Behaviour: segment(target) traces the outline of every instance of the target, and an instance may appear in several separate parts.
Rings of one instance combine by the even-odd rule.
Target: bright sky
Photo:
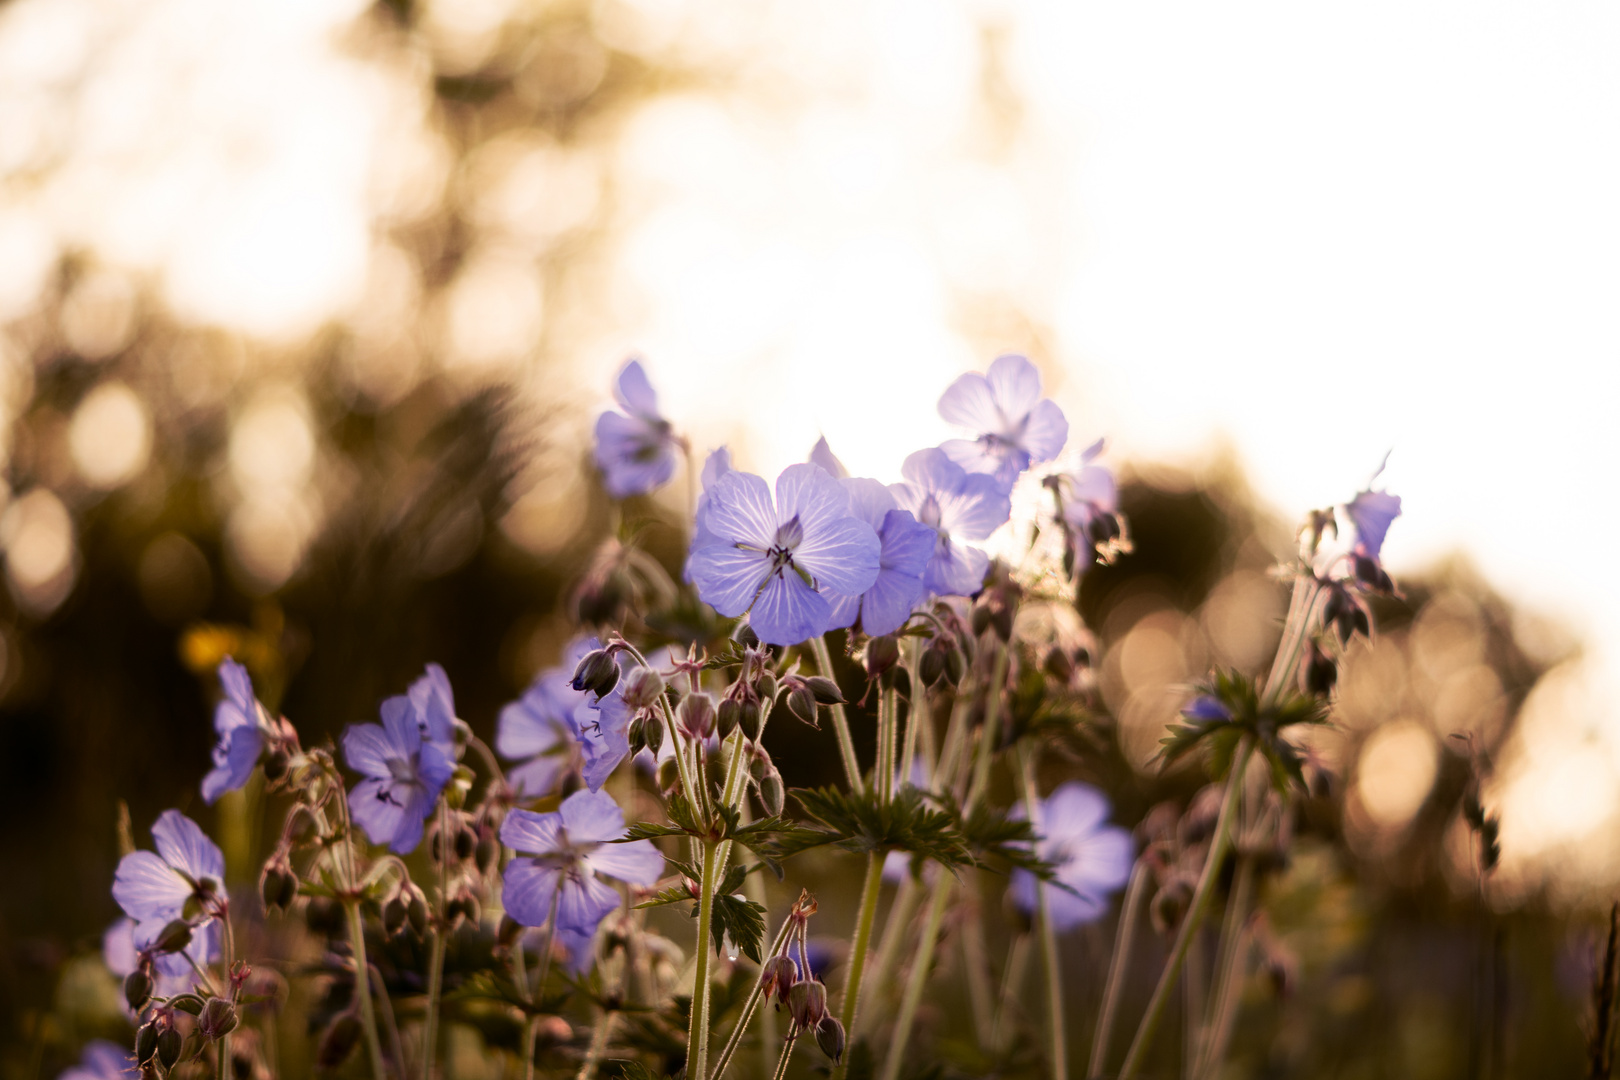
[[[614,47],[726,73],[713,87],[659,97],[582,149],[524,149],[551,201],[567,221],[594,206],[593,169],[615,168],[614,241],[583,323],[571,303],[544,302],[528,258],[520,224],[474,260],[446,315],[447,354],[524,373],[524,341],[566,317],[582,426],[626,353],[643,355],[672,414],[708,445],[731,440],[742,465],[767,473],[801,457],[822,432],[854,471],[893,479],[905,454],[947,435],[933,402],[957,372],[983,368],[1001,346],[1030,343],[1079,445],[1106,434],[1110,458],[1198,463],[1230,444],[1262,495],[1288,516],[1349,496],[1392,449],[1384,482],[1406,501],[1385,553],[1397,575],[1461,549],[1510,597],[1572,622],[1592,645],[1588,665],[1563,683],[1530,807],[1568,806],[1561,828],[1615,811],[1619,754],[1620,581],[1575,555],[1620,527],[1605,468],[1620,461],[1620,429],[1608,416],[1620,392],[1620,8],[1610,4],[1292,4],[784,3],[597,0],[597,26]],[[444,182],[443,148],[426,124],[424,72],[360,60],[338,43],[359,5],[245,0],[226,9],[196,0],[12,0],[0,27],[0,315],[26,304],[60,248],[89,246],[110,264],[156,277],[179,312],[269,338],[292,338],[353,309],[384,249],[366,234],[379,221],[405,218]],[[430,24],[495,26],[514,5],[505,0],[438,0]],[[80,142],[62,182],[36,187],[24,174],[70,129]],[[391,295],[402,311],[415,301],[408,273]]]

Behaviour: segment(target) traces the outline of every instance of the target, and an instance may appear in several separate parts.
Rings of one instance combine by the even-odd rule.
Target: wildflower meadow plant
[[[523,1075],[683,1077],[694,1080],[818,1069],[890,1079],[921,1070],[918,1030],[945,940],[961,943],[960,974],[973,1022],[955,1034],[982,1073],[1070,1075],[1063,934],[1088,923],[1113,940],[1086,1075],[1139,1076],[1179,981],[1194,980],[1183,1009],[1187,1075],[1219,1075],[1255,956],[1255,895],[1287,847],[1293,802],[1306,788],[1311,748],[1300,734],[1329,721],[1336,665],[1354,638],[1372,633],[1370,597],[1396,593],[1380,555],[1400,499],[1370,490],[1310,517],[1284,570],[1292,601],[1269,671],[1214,670],[1164,736],[1161,764],[1204,760],[1212,782],[1161,826],[1115,821],[1108,768],[1073,752],[1110,732],[1074,590],[1096,564],[1129,551],[1115,480],[1095,444],[1061,467],[1069,425],[1028,359],[1007,355],[945,388],[938,413],[970,434],[894,462],[899,479],[852,477],[824,441],[769,483],[715,449],[690,484],[683,585],[638,545],[646,525],[606,538],[575,597],[582,624],[560,658],[493,718],[460,719],[448,672],[436,664],[332,744],[308,747],[256,700],[247,668],[225,659],[205,801],[242,800],[281,825],[257,866],[258,904],[232,879],[222,849],[177,809],[152,824],[153,848],[124,855],[111,888],[125,915],[103,942],[135,1022],[129,1053],[93,1043],[71,1075],[266,1075],[284,1031],[274,1012],[287,980],[312,972],[325,988],[310,1061],[334,1069],[361,1051],[373,1079],[436,1076],[449,1053],[443,1024],[453,1021]],[[610,497],[648,493],[672,480],[685,450],[639,362],[628,363],[596,428],[595,459]],[[788,791],[773,753],[817,739],[837,756],[840,782]],[[1023,561],[992,558],[980,545],[1002,530],[1031,536],[1049,528],[1063,535],[1062,565],[1032,542]],[[841,860],[862,878],[854,908],[825,916],[814,890]],[[1189,975],[1186,962],[1218,909],[1213,969]],[[1009,523],[1016,489],[1052,493],[1036,520]],[[260,921],[284,921],[323,947],[291,950]],[[1144,1005],[1123,992],[1146,954],[1154,989]],[[1030,959],[1040,961],[1039,1009],[1020,1008]],[[1110,1051],[1128,1010],[1137,1018],[1123,1057]],[[1146,922],[1170,939],[1162,950],[1138,949]],[[795,899],[772,912],[767,878]],[[809,726],[787,741],[772,733],[790,721]],[[1006,962],[992,959],[990,941],[1006,940]],[[493,719],[492,747],[475,731]]]

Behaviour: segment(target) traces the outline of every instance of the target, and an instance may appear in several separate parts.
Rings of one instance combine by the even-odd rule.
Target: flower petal
[[[881,546],[880,564],[884,569],[919,576],[923,573],[936,545],[937,535],[934,529],[917,521],[908,510],[892,509],[885,515],[881,524],[880,538]]]
[[[849,497],[851,515],[866,522],[876,530],[881,529],[885,515],[896,508],[895,496],[887,486],[876,480],[867,478],[847,478],[840,481]]]
[[[824,632],[831,614],[831,609],[827,599],[812,589],[794,572],[772,574],[750,611],[750,625],[763,643],[785,646],[795,645]]]
[[[598,791],[610,774],[629,753],[628,735],[629,712],[619,695],[615,693],[597,702],[582,704],[574,713],[585,760],[583,775],[589,790]]]
[[[547,855],[559,851],[563,843],[561,835],[562,819],[558,812],[538,813],[514,807],[507,815],[502,824],[499,835],[501,843],[517,852],[535,855]]]
[[[632,359],[621,368],[616,381],[615,398],[628,413],[650,420],[661,419],[658,409],[656,394],[640,362]]]
[[[1068,437],[1069,425],[1060,407],[1050,399],[1039,401],[1030,412],[1019,443],[1034,462],[1050,461],[1061,453]]]
[[[176,917],[194,889],[158,855],[150,851],[138,850],[122,857],[116,871],[112,891],[113,898],[131,918],[141,921]]]
[[[363,724],[350,724],[346,729],[342,739],[345,761],[351,770],[372,778],[389,778],[392,774],[388,761],[400,757],[398,749],[393,745],[381,725],[367,723]]]
[[[574,765],[571,756],[565,753],[547,753],[536,756],[531,760],[510,768],[507,773],[507,781],[518,799],[532,799],[551,794],[559,787],[562,777]]]
[[[832,453],[825,437],[821,436],[810,453],[809,462],[821,468],[831,476],[836,479],[842,480],[849,477],[848,471],[839,459]]]
[[[1002,524],[1009,520],[1011,509],[1010,496],[993,475],[972,474],[965,476],[959,488],[954,493],[940,497],[941,529],[954,537],[972,540],[985,540]]]
[[[697,587],[699,596],[724,617],[740,616],[753,602],[770,568],[770,557],[762,550],[745,549],[717,543],[693,550],[687,565],[687,573]]]
[[[941,595],[972,596],[982,589],[989,561],[987,555],[977,548],[952,542],[942,534],[924,577],[924,584],[928,590]]]
[[[778,521],[769,486],[757,475],[734,470],[721,475],[707,493],[707,503],[702,512],[705,526],[717,537],[729,543],[742,543],[765,551],[774,543]]]
[[[1380,556],[1381,548],[1388,530],[1393,521],[1401,512],[1401,499],[1386,492],[1362,491],[1345,508],[1355,528],[1357,546],[1364,555],[1376,561]]]
[[[883,569],[879,574],[872,587],[863,595],[861,603],[861,622],[863,631],[869,635],[878,636],[894,632],[904,623],[925,591],[921,576]]]
[[[221,850],[196,823],[177,810],[171,809],[162,813],[152,827],[154,845],[164,862],[199,882],[206,877],[222,883],[224,876],[224,858]]]
[[[606,793],[583,790],[575,792],[562,802],[558,810],[570,844],[575,846],[593,842],[598,843],[621,838],[626,830],[623,812],[613,798]]]
[[[775,487],[777,524],[784,524],[797,517],[807,539],[827,523],[845,519],[850,515],[849,496],[838,480],[815,464],[804,463],[789,466],[779,475]]]
[[[663,873],[665,857],[648,839],[621,844],[604,844],[586,854],[585,860],[593,871],[636,885],[649,886],[655,883]]]
[[[227,700],[234,704],[241,712],[251,716],[254,712],[255,698],[250,676],[246,668],[228,655],[221,662],[218,669],[218,677]]]
[[[940,448],[930,448],[915,452],[907,457],[902,466],[902,475],[925,493],[953,493],[959,490],[965,482],[968,474]],[[900,493],[896,491],[897,501],[901,499]]]
[[[845,516],[818,523],[813,531],[807,527],[804,538],[793,554],[794,563],[812,574],[820,587],[844,593],[859,593],[871,585],[881,564],[881,544],[872,526],[855,517]]]
[[[939,415],[949,423],[980,433],[997,431],[1002,420],[989,380],[977,373],[968,373],[959,377],[947,388],[938,403]]]
[[[350,816],[363,829],[373,844],[389,844],[399,832],[406,815],[406,807],[399,802],[393,794],[391,781],[375,777],[361,781],[349,793]]]
[[[840,593],[827,589],[822,594],[829,604],[828,630],[851,627],[860,615],[862,603],[862,595]]]
[[[561,718],[561,702],[554,700],[552,688],[541,679],[533,683],[520,699],[503,707],[498,718],[494,749],[503,757],[510,760],[527,759],[550,750],[568,737],[568,730]],[[567,691],[576,697],[583,696],[571,690]],[[570,709],[578,701],[569,703]]]
[[[421,727],[407,696],[399,695],[385,700],[380,709],[383,729],[393,749],[391,756],[404,759],[414,758],[422,745]]]
[[[1017,354],[1004,354],[993,361],[986,372],[985,379],[1004,426],[1000,428],[979,429],[985,432],[1011,435],[1041,400],[1041,382],[1038,369],[1025,357]]]
[[[221,736],[221,744],[214,749],[214,768],[202,779],[201,792],[207,804],[213,805],[224,792],[240,788],[246,784],[258,762],[264,747],[264,735],[256,725],[242,725]]]
[[[535,927],[544,926],[551,915],[553,900],[557,893],[560,876],[559,871],[529,858],[516,858],[509,863],[504,871],[501,900],[505,912],[521,925]]]
[[[1106,822],[1111,810],[1108,798],[1098,788],[1076,781],[1068,781],[1059,785],[1042,804],[1041,820],[1037,823],[1037,831],[1045,835],[1049,842],[1060,843],[1090,835]]]
[[[584,934],[593,934],[601,919],[618,907],[620,900],[619,894],[609,886],[588,874],[578,879],[566,879],[561,886],[557,917],[557,927]]]

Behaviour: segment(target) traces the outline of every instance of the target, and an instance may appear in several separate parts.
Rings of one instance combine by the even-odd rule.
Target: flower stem
[[[710,980],[710,958],[713,948],[710,940],[715,888],[717,883],[717,842],[705,839],[702,843],[703,858],[696,932],[694,983],[691,1003],[686,1076],[695,1078],[708,1076],[708,1049],[711,989]]]
[[[875,770],[875,781],[880,800],[885,803],[893,799],[895,786],[898,709],[898,692],[891,688],[883,691],[879,700],[877,743],[877,762]]]
[[[438,806],[438,843],[439,883],[429,963],[427,1000],[425,1005],[422,1068],[422,1080],[431,1080],[436,1049],[438,1011],[445,949],[445,915],[450,837],[448,830],[448,808],[445,800],[441,796]]]
[[[1008,651],[998,640],[990,679],[986,687],[985,711],[971,785],[966,799],[965,810],[971,811],[984,795],[988,782],[990,767],[1000,730],[999,712],[1009,664]]]
[[[1175,941],[1169,961],[1155,989],[1116,1080],[1130,1080],[1141,1066],[1148,1045],[1183,967],[1189,949],[1202,923],[1213,887],[1230,844],[1232,821],[1243,785],[1243,778],[1254,747],[1252,737],[1245,735],[1236,751],[1227,780],[1227,787],[1206,861]]]
[[[883,936],[871,974],[870,994],[883,995],[922,895],[919,884],[908,873],[900,885],[887,917]],[[846,1027],[849,1037],[852,1041],[856,1032]]]
[[[367,1044],[374,1080],[385,1080],[386,1075],[371,991],[363,928],[358,899],[347,899],[344,903],[350,934],[350,941],[355,970],[355,993],[359,1001],[361,1021]]]
[[[786,1073],[788,1064],[798,1036],[799,1030],[796,1023],[791,1027],[771,1080],[782,1080]]]
[[[1114,1019],[1117,1011],[1138,921],[1141,903],[1152,873],[1145,860],[1139,858],[1134,867],[1124,898],[1112,956],[1107,976],[1086,1076],[1093,1078],[1102,1076]]]
[[[711,1080],[719,1080],[741,1042],[752,1017],[762,998],[762,984],[760,979],[756,979],[738,1022],[726,1044],[717,1058],[710,1075]],[[791,916],[786,917],[769,951],[764,954],[767,958],[775,955],[781,950],[793,927],[794,922]]]
[[[1026,932],[1020,932],[1013,939],[1003,971],[1002,989],[991,1031],[990,1048],[999,1055],[1007,1049],[1005,1036],[1009,1015],[1018,1002],[1027,969],[1030,941],[1030,935]]]
[[[1050,1074],[1053,1080],[1066,1080],[1068,1073],[1060,963],[1055,932],[1050,916],[1047,887],[1043,881],[1037,884],[1037,933],[1043,958],[1047,1007],[1047,1052]],[[1036,750],[1025,740],[1018,745],[1017,759],[1027,820],[1031,822],[1039,821],[1039,801],[1035,776]]]
[[[879,897],[884,857],[879,851],[868,854],[866,875],[844,992],[840,1019],[846,1033],[854,1031],[858,1012],[863,979]],[[841,1080],[847,1070],[847,1062],[835,1067],[832,1073],[833,1080]]]
[[[1194,1080],[1215,1075],[1228,1047],[1237,1012],[1239,993],[1249,952],[1248,907],[1254,881],[1255,861],[1251,855],[1242,852],[1238,857],[1224,922],[1213,984],[1215,994],[1201,1042],[1199,1058],[1193,1073]]]
[[[942,877],[935,889],[916,956],[908,978],[892,1036],[889,1052],[885,1059],[881,1080],[898,1080],[910,1032],[926,984],[937,939],[954,884],[954,879]]]
[[[852,793],[859,794],[864,791],[864,783],[848,725],[845,709],[840,703],[828,706],[847,779]],[[824,677],[837,681],[831,657],[823,635],[810,638],[810,643],[818,669]]]

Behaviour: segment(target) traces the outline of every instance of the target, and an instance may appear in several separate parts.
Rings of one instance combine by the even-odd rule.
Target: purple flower
[[[879,573],[881,545],[871,525],[851,515],[849,496],[838,482],[814,464],[789,466],[777,479],[774,504],[770,487],[757,475],[732,470],[719,477],[709,491],[698,521],[713,541],[693,549],[687,566],[701,598],[727,618],[750,612],[750,624],[762,642],[791,646],[826,631],[832,608],[824,589],[833,594],[858,595],[870,587]]]
[[[504,871],[502,901],[508,915],[524,926],[543,926],[554,911],[558,931],[590,936],[602,918],[619,905],[619,893],[596,877],[600,873],[639,886],[653,885],[662,873],[665,858],[649,840],[615,843],[626,832],[622,811],[608,794],[582,790],[569,795],[556,812],[542,814],[514,808],[507,816],[500,831],[501,842],[518,853]]]
[[[1106,824],[1110,809],[1108,800],[1098,789],[1072,780],[1061,785],[1038,805],[1034,830],[1039,837],[1035,846],[1035,855],[1054,866],[1056,881],[1074,892],[1048,886],[1045,894],[1052,927],[1059,933],[1096,919],[1104,912],[1109,894],[1123,886],[1130,874],[1134,857],[1134,843],[1126,829]],[[1028,870],[1014,869],[1010,884],[1012,899],[1026,915],[1036,912],[1038,878]],[[1025,817],[1021,805],[1009,814],[1015,820]]]
[[[677,440],[669,422],[659,414],[656,395],[638,360],[630,360],[620,371],[615,384],[615,398],[624,413],[605,411],[597,420],[595,458],[604,475],[604,483],[610,495],[616,498],[651,492],[669,481],[675,469]]]
[[[1401,499],[1384,491],[1365,490],[1358,493],[1344,509],[1355,530],[1355,553],[1377,562],[1380,558],[1381,548],[1390,525],[1401,512]]]
[[[125,1047],[119,1046],[109,1041],[97,1039],[87,1043],[83,1049],[79,1065],[72,1066],[58,1074],[58,1080],[128,1080],[137,1073],[134,1055]]]
[[[617,687],[605,698],[598,699],[594,693],[572,689],[572,673],[583,656],[602,647],[595,637],[580,637],[570,644],[560,666],[541,671],[520,699],[503,707],[498,720],[495,748],[504,759],[522,762],[511,770],[507,779],[520,798],[534,798],[554,792],[565,775],[583,762],[583,776],[590,791],[597,791],[629,751],[627,732],[630,716]]]
[[[1201,695],[1181,712],[1184,717],[1195,722],[1206,723],[1226,722],[1232,720],[1232,711],[1222,702],[1212,695]]]
[[[448,677],[443,668],[435,663],[428,663],[423,674],[412,684],[404,698],[408,703],[423,739],[432,744],[449,760],[454,761],[458,756],[454,730],[455,712],[453,693]]]
[[[215,708],[214,725],[218,740],[212,752],[213,767],[202,781],[201,792],[206,802],[212,806],[224,792],[241,788],[250,778],[274,732],[269,716],[256,700],[250,678],[245,667],[228,656],[219,665],[218,676],[225,695]]]
[[[826,438],[822,435],[813,447],[808,460],[824,470],[831,476],[840,480],[847,479],[850,474],[843,464],[832,452]]]
[[[909,455],[901,470],[907,481],[889,486],[900,508],[909,511],[921,523],[936,531],[936,542],[923,579],[928,590],[943,595],[972,595],[981,589],[989,558],[982,550],[961,544],[960,540],[983,540],[1010,517],[1010,498],[993,477],[983,474],[970,474],[939,449],[927,449]]]
[[[220,924],[214,920],[193,931],[191,942],[180,952],[150,956],[154,977],[154,994],[167,997],[190,991],[195,981],[193,963],[204,968],[221,957]],[[166,925],[166,921],[154,920],[139,924],[128,917],[114,922],[104,933],[102,950],[104,963],[115,976],[126,976],[141,966],[144,954],[149,951],[156,937]]]
[[[828,628],[852,627],[858,618],[865,633],[875,636],[891,633],[902,626],[925,591],[922,578],[936,544],[936,531],[920,523],[907,511],[898,509],[892,493],[879,481],[863,478],[847,478],[840,481],[849,495],[852,513],[872,526],[880,540],[879,573],[870,587],[860,595],[828,594],[832,607]],[[817,446],[825,448],[824,438]]]
[[[709,491],[721,477],[732,470],[730,454],[727,447],[722,446],[709,454],[700,473],[701,491],[696,502],[693,538],[687,561],[683,570],[683,579],[692,582],[691,552],[719,541],[707,528],[705,522],[705,510],[709,501]]]
[[[1041,397],[1040,373],[1025,357],[1009,354],[995,359],[984,376],[972,372],[959,377],[942,395],[938,408],[944,420],[977,433],[974,439],[949,440],[940,447],[968,472],[992,474],[1004,490],[1010,490],[1017,477],[1033,463],[1054,459],[1061,451],[1068,435],[1068,424],[1057,404]]]
[[[173,808],[161,814],[151,829],[156,852],[138,850],[122,857],[116,872],[111,894],[125,912],[140,925],[136,929],[136,942],[146,941],[169,921],[182,917],[188,902],[196,899],[207,916],[217,915],[224,905],[224,860],[221,850],[196,823]]]
[[[421,840],[424,822],[454,770],[452,762],[434,741],[425,741],[413,703],[407,695],[388,699],[381,705],[382,724],[351,724],[343,735],[343,747],[347,766],[366,777],[349,792],[350,815],[364,830],[373,843],[388,844],[397,855],[411,852]]]
[[[1117,484],[1111,470],[1091,463],[1103,450],[1105,441],[1099,440],[1083,452],[1079,469],[1073,473],[1063,473],[1048,481],[1054,485],[1065,525],[1085,546],[1094,543],[1094,525],[1118,512]]]

